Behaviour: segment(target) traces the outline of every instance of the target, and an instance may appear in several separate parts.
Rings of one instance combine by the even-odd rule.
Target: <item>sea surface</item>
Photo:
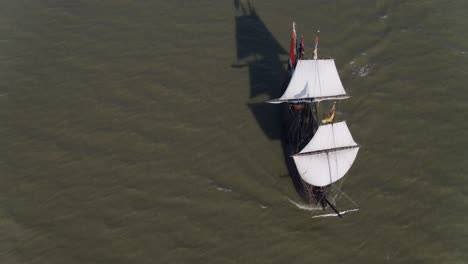
[[[415,0],[407,1],[368,0],[222,1],[128,1],[2,0],[0,6],[0,263],[412,263],[468,263],[468,30],[468,1]],[[336,217],[311,218],[332,212],[310,210],[299,197],[288,174],[281,144],[281,127],[278,107],[262,103],[282,94],[281,88],[287,74],[287,54],[293,19],[297,24],[297,33],[304,36],[306,57],[311,58],[315,31],[320,30],[319,57],[334,57],[344,86],[352,98],[337,104],[337,120],[346,120],[355,140],[362,145],[356,161],[341,184],[343,190],[359,207],[359,211],[346,214],[342,220]],[[335,202],[339,210],[351,210],[357,207],[343,196]]]

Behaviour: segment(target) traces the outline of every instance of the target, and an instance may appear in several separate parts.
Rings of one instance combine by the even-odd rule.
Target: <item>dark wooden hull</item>
[[[316,111],[313,104],[293,104],[281,103],[282,123],[282,143],[285,160],[292,181],[297,191],[304,200],[306,202],[310,204],[322,204],[322,206],[327,207],[323,203],[323,198],[326,197],[330,190],[331,186],[321,187],[313,186],[303,181],[296,167],[294,160],[291,155],[295,154],[302,150],[312,138],[315,132],[318,127],[318,123],[316,119]]]

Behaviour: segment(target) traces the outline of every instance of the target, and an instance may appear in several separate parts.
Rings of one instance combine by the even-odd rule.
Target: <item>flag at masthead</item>
[[[296,37],[295,22],[293,22],[293,30],[291,34],[290,48],[289,53],[289,71],[292,76],[296,62]]]
[[[320,33],[319,29],[316,34],[315,43],[315,47],[313,53],[314,54],[313,59],[316,60],[318,59],[318,51],[319,35],[319,31]]]

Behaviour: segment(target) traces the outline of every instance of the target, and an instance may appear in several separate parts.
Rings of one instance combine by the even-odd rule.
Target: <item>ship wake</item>
[[[304,204],[296,202],[288,198],[288,201],[295,205],[298,208],[302,210],[312,211],[321,210],[322,210],[322,207],[320,206],[308,204]]]
[[[324,214],[320,215],[312,216],[312,218],[319,218],[332,217],[336,217],[339,215],[335,213],[331,213],[329,214]],[[343,215],[354,212],[359,211],[359,209],[357,208],[354,209],[346,210],[339,212],[340,215]]]

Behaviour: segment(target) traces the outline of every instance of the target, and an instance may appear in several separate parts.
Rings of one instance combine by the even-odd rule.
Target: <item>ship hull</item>
[[[289,174],[296,190],[301,197],[309,204],[322,204],[322,206],[327,207],[323,203],[323,198],[327,196],[332,186],[319,187],[311,185],[306,182],[301,178],[293,158],[291,156],[297,153],[304,148],[307,143],[311,140],[318,126],[316,110],[312,103],[296,104],[290,104],[284,103],[281,104],[282,122],[282,144],[285,160]]]

